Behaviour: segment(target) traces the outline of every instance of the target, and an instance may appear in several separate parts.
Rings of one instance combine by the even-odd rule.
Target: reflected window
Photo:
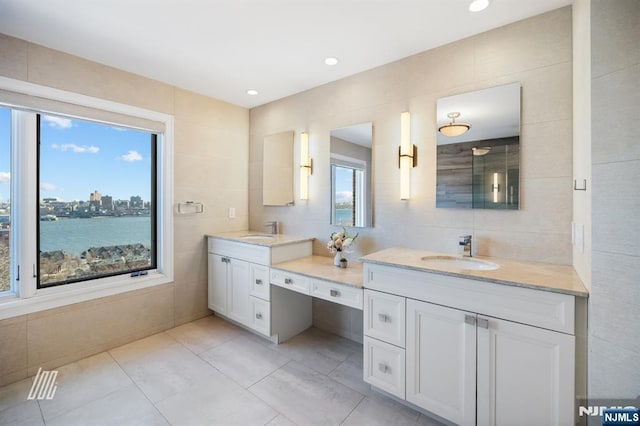
[[[339,226],[351,226],[360,227],[365,226],[365,211],[366,193],[364,188],[365,176],[365,170],[361,167],[331,164],[332,176],[332,182],[334,183],[332,205],[332,210],[333,214],[332,223]]]

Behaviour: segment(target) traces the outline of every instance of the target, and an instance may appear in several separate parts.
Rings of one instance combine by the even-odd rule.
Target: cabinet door
[[[479,318],[478,327],[478,394],[477,405],[478,425],[513,425],[517,424],[546,425],[574,425],[574,364],[575,340],[574,336],[493,318]]]
[[[208,308],[216,312],[225,315],[227,314],[227,264],[224,257],[216,254],[208,253]]]
[[[227,264],[227,304],[228,310],[227,314],[230,318],[239,322],[244,325],[249,325],[251,321],[252,308],[250,300],[250,282],[249,263],[236,259],[231,259]]]
[[[476,395],[476,328],[475,323],[476,315],[459,310],[423,302],[407,299],[406,380],[406,397],[407,401],[460,425],[475,425]]]

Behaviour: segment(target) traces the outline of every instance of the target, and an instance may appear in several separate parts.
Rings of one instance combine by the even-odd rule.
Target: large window
[[[10,233],[11,225],[10,221],[11,205],[11,110],[7,108],[0,108],[0,294],[11,290],[11,237]]]
[[[136,273],[156,267],[155,246],[156,203],[155,199],[156,149],[157,135],[149,132],[118,127],[60,116],[39,115],[39,186],[39,225],[39,261],[38,286],[43,287],[126,273]]]
[[[173,244],[172,153],[173,117],[165,114],[0,77],[0,319],[173,281]]]

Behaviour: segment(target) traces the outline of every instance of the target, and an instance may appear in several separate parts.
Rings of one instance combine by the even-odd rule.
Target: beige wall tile
[[[592,163],[602,163],[635,159],[640,161],[640,144],[638,140],[638,133],[635,124],[640,121],[640,107],[638,106],[640,98],[640,63],[594,79],[592,85],[592,96],[599,101],[593,103],[592,116],[599,118],[591,123],[594,141],[592,148]]]
[[[175,290],[175,324],[179,325],[204,317],[211,314],[207,305],[207,280],[200,280],[202,281],[176,283]]]
[[[30,82],[136,106],[166,113],[173,113],[173,87],[165,84],[106,66],[58,51],[33,44],[29,44],[29,55],[28,78]]]
[[[637,45],[640,38],[640,3],[635,0],[617,0],[614,7],[606,0],[593,0],[591,10],[592,28],[597,30],[601,34],[606,34],[606,37],[597,36],[592,38],[592,50],[598,54],[592,55],[592,77],[597,78],[606,74],[632,66],[640,63],[640,50]]]
[[[483,80],[549,65],[570,61],[572,57],[571,28],[572,19],[570,6],[550,12],[493,30],[474,37],[476,42],[475,79]]]
[[[27,80],[28,62],[28,43],[22,40],[11,37],[0,33],[0,75],[11,78],[22,80]]]
[[[539,123],[526,124],[521,126],[520,145],[520,177],[526,179],[535,178],[572,177],[572,125],[571,120],[558,120]]]
[[[0,361],[0,386],[19,380],[27,376],[27,316],[21,316],[0,321]]]

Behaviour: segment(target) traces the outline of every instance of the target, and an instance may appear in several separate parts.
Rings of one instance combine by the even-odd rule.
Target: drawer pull
[[[391,370],[387,365],[383,363],[379,363],[378,367],[379,371],[386,374],[387,373],[391,374],[390,373],[390,369]]]
[[[473,315],[465,315],[464,323],[471,325],[476,325],[476,317]]]
[[[379,321],[387,323],[391,322],[391,318],[390,316],[386,314],[380,314],[382,313],[378,314]]]
[[[255,319],[262,319],[263,317],[261,313],[256,313],[255,317],[257,318]]]
[[[289,278],[285,278],[284,281],[285,284],[293,284],[293,279]]]
[[[334,297],[338,297],[340,296],[340,292],[339,291],[335,289],[331,289],[330,292],[330,296]]]
[[[486,329],[490,328],[489,327],[489,320],[484,318],[479,318],[478,317],[477,322],[478,327]]]
[[[263,283],[262,279],[256,279],[255,281],[256,285],[262,285]]]

